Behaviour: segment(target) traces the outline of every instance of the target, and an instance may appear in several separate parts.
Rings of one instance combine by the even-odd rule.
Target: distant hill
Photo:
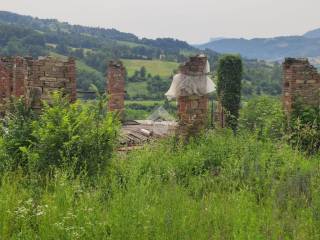
[[[309,38],[320,38],[320,28],[313,30],[308,32],[303,35],[304,37]]]
[[[200,50],[184,41],[170,38],[161,38],[155,39],[139,38],[131,33],[126,33],[113,29],[108,29],[75,25],[53,19],[41,19],[8,12],[0,11],[0,55],[4,56],[9,55],[31,56],[36,57],[46,55],[50,55],[64,58],[71,55],[77,59],[77,87],[82,90],[88,90],[91,84],[95,84],[100,90],[105,89],[105,83],[106,61],[113,59],[123,59],[128,69],[128,98],[162,99],[164,93],[170,84],[172,71],[178,64],[187,60],[189,56],[199,53],[206,53],[213,70],[216,67],[220,54],[210,49]],[[275,95],[280,93],[280,84],[281,78],[280,65],[275,63],[268,63],[261,61],[244,59],[244,95],[249,96],[256,93],[265,93]],[[146,74],[141,74],[141,67],[146,67]]]
[[[243,38],[239,39],[234,38],[232,39],[224,39],[212,41],[208,42],[208,43],[197,46],[201,49],[209,48],[220,53],[238,53],[245,57],[253,59],[276,60],[281,60],[286,57],[320,57],[320,29],[308,32],[302,36],[289,36],[270,38],[256,38],[248,40]]]

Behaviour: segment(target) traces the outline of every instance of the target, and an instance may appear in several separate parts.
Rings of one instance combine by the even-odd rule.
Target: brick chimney
[[[182,93],[178,98],[178,112],[179,122],[177,132],[180,136],[186,137],[193,136],[198,134],[204,130],[206,126],[208,118],[208,111],[209,99],[208,94],[202,96],[196,95],[190,95],[187,93]],[[189,61],[180,67],[180,73],[184,75],[197,77],[198,76],[206,76],[206,72],[207,56],[194,56],[196,57],[191,57]]]
[[[125,98],[125,69],[121,61],[110,61],[108,65],[107,80],[107,92],[109,97],[108,102],[108,107],[109,111],[113,112],[117,112],[119,115],[120,113],[120,117],[123,121],[124,115],[125,103],[124,105]]]

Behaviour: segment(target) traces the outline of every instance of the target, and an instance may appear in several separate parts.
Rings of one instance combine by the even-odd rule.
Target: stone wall
[[[125,78],[126,72],[124,67],[121,61],[110,61],[108,65],[107,82],[107,91],[109,99],[108,100],[108,107],[109,111],[114,112],[118,112],[121,116],[121,118],[123,118],[125,106]]]
[[[205,129],[208,119],[208,110],[209,100],[208,95],[203,96],[194,95],[190,96],[180,96],[178,99],[178,116],[179,120],[177,132],[180,136],[186,137],[193,136],[198,134]],[[191,57],[189,61],[180,67],[180,73],[191,76],[205,75],[207,61],[207,57],[203,56],[194,56],[196,57]]]
[[[283,101],[284,109],[287,115],[292,111],[292,106],[294,102],[295,98],[300,98],[303,102],[303,103],[311,106],[315,106],[319,107],[319,103],[320,97],[319,93],[320,87],[320,76],[315,67],[311,65],[307,59],[303,59],[287,58],[283,64]]]
[[[0,71],[0,102],[4,105],[11,96],[18,97],[24,97],[26,104],[34,109],[40,109],[42,100],[50,101],[50,94],[54,91],[61,91],[70,96],[70,101],[76,101],[76,82],[75,61],[71,58],[67,61],[63,61],[48,57],[35,60],[31,58],[11,57],[0,58],[1,67],[2,71]]]

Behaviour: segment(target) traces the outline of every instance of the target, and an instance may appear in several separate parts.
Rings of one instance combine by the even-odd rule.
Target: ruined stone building
[[[7,57],[3,58],[0,58],[0,102],[3,107],[11,97],[23,97],[27,105],[32,107],[34,109],[41,109],[41,101],[48,101],[52,92],[56,91],[60,91],[69,96],[71,102],[76,100],[76,76],[75,61],[71,58],[66,61],[58,60],[50,57],[37,59],[17,57]]]
[[[125,81],[126,71],[121,61],[110,61],[108,65],[107,80],[107,93],[109,98],[108,101],[108,110],[112,112],[117,112],[120,114],[121,118],[123,118],[125,106]]]
[[[319,107],[320,101],[320,97],[319,93],[320,87],[320,74],[318,73],[316,68],[309,63],[308,59],[304,59],[286,58],[283,64],[283,101],[284,109],[288,117],[292,109],[295,99],[299,98],[304,104],[312,106]]]

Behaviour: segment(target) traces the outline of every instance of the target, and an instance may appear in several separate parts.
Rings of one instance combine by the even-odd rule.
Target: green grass
[[[127,70],[128,74],[128,76],[132,76],[136,70],[140,70],[140,68],[144,66],[146,68],[147,72],[154,76],[158,75],[165,78],[165,77],[169,77],[173,74],[174,70],[177,70],[179,65],[178,63],[174,62],[163,61],[157,60],[132,60],[124,59],[122,60]]]
[[[0,187],[0,236],[4,239],[157,239],[194,239],[198,240],[217,239],[319,239],[320,233],[319,225],[320,193],[319,157],[308,158],[293,150],[282,142],[260,141],[250,134],[240,134],[236,137],[230,132],[210,132],[203,138],[184,146],[175,144],[172,140],[150,145],[141,150],[126,154],[116,154],[107,172],[89,184],[85,177],[73,180],[62,171],[56,172],[55,177],[44,182],[33,176],[26,177],[20,172],[7,173],[2,179]]]

